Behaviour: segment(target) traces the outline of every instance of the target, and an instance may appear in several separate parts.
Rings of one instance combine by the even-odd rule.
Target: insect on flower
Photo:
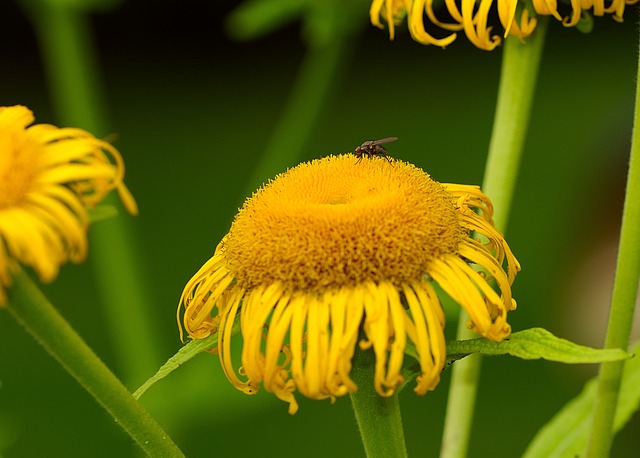
[[[356,164],[362,160],[363,156],[367,155],[371,158],[377,155],[384,156],[387,160],[391,161],[388,156],[388,151],[381,145],[392,142],[398,140],[398,137],[388,137],[383,139],[375,140],[369,140],[364,142],[359,146],[355,150],[354,154],[359,157]]]

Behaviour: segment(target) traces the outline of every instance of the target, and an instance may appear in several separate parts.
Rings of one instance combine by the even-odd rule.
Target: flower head
[[[358,389],[349,376],[354,351],[372,349],[376,358],[374,385],[380,396],[391,396],[404,379],[400,373],[408,344],[414,347],[421,370],[414,391],[420,395],[436,387],[445,362],[444,314],[432,282],[436,283],[470,313],[470,326],[480,334],[497,342],[510,334],[506,313],[516,307],[509,290],[519,266],[502,236],[492,225],[492,206],[476,186],[439,184],[417,167],[401,161],[390,162],[381,157],[367,158],[358,163],[353,153],[303,163],[276,177],[247,200],[214,254],[185,286],[178,310],[178,321],[191,338],[200,339],[219,331],[217,352],[226,375],[235,387],[247,393],[256,393],[260,384],[290,405],[290,413],[296,412],[295,390],[312,399],[335,398]],[[230,352],[232,327],[238,316],[243,342],[240,371],[235,371]],[[499,293],[488,284],[495,278]]]
[[[448,13],[446,22],[437,18],[433,0],[373,0],[370,10],[371,23],[376,26],[384,29],[381,18],[385,20],[389,28],[390,40],[394,39],[394,28],[398,25],[402,17],[407,16],[409,29],[413,39],[420,43],[444,47],[456,40],[457,32],[463,31],[473,44],[482,49],[492,50],[502,42],[502,38],[510,35],[523,39],[530,35],[535,29],[538,15],[552,16],[567,27],[576,26],[589,10],[596,16],[611,14],[615,20],[622,22],[625,6],[637,3],[638,0],[570,0],[570,6],[566,9],[558,5],[557,0],[534,0],[530,1],[514,0],[445,0],[444,4]],[[497,3],[498,21],[502,34],[492,33],[494,26],[490,24],[490,15],[494,3]],[[443,29],[443,37],[437,38],[426,30]]]
[[[60,128],[45,124],[31,125],[35,118],[30,110],[22,106],[0,107],[0,305],[6,302],[5,290],[11,283],[11,266],[17,261],[33,268],[43,282],[54,280],[61,264],[67,261],[80,262],[86,257],[87,249],[88,210],[99,202],[115,187],[130,214],[138,212],[135,202],[123,183],[124,167],[121,156],[114,147],[82,130],[73,128]]]

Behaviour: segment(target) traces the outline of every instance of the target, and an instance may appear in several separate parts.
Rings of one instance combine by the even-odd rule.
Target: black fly
[[[391,161],[388,156],[388,151],[382,145],[398,140],[398,137],[388,137],[383,139],[375,140],[369,140],[364,142],[359,146],[355,150],[354,154],[358,156],[358,160],[356,164],[360,162],[365,155],[367,155],[371,158],[377,155],[384,156],[387,160]]]

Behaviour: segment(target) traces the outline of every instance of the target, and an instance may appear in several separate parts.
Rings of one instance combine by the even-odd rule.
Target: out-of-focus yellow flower
[[[469,326],[481,335],[498,342],[511,334],[506,312],[516,308],[510,289],[519,266],[502,235],[493,227],[491,201],[474,186],[436,183],[422,170],[410,164],[381,157],[363,158],[359,163],[354,154],[327,157],[302,164],[278,176],[247,200],[214,254],[185,286],[178,309],[179,330],[198,340],[219,332],[217,352],[226,375],[235,387],[248,394],[256,393],[260,384],[290,405],[289,413],[296,413],[295,389],[311,399],[336,398],[358,389],[349,376],[354,351],[374,351],[376,360],[373,384],[380,396],[391,396],[403,380],[401,371],[407,347],[411,346],[421,369],[416,381],[415,392],[422,395],[436,387],[445,362],[444,314],[434,287],[436,283],[470,313]],[[243,344],[240,371],[235,370],[231,355],[232,326],[239,316]],[[500,292],[489,285],[494,280]]]
[[[462,31],[473,44],[482,49],[491,50],[500,44],[502,39],[510,35],[523,39],[530,35],[535,29],[538,15],[552,16],[568,27],[576,26],[585,12],[589,11],[596,16],[611,14],[615,20],[622,22],[625,6],[637,3],[638,0],[571,0],[566,9],[560,8],[556,0],[534,0],[530,1],[514,0],[444,0],[444,6],[448,13],[448,21],[441,21],[435,13],[433,0],[373,0],[370,10],[371,23],[376,26],[383,29],[382,17],[389,27],[390,39],[394,39],[394,29],[400,22],[403,17],[407,16],[409,30],[413,39],[421,43],[444,47],[455,40],[458,32]],[[489,13],[496,2],[500,27],[505,31],[501,34],[492,34],[493,26],[489,24]],[[429,29],[441,30],[445,36],[439,39],[426,31],[425,23]]]
[[[128,211],[133,214],[138,213],[135,201],[123,183],[124,165],[121,156],[113,146],[80,129],[72,128],[60,128],[46,124],[31,125],[34,120],[33,112],[22,106],[0,107],[0,305],[6,303],[6,289],[11,283],[11,267],[16,261],[33,268],[43,282],[47,282],[56,278],[60,265],[68,261],[81,262],[86,257],[87,245],[88,210],[101,201],[110,190],[116,189]]]

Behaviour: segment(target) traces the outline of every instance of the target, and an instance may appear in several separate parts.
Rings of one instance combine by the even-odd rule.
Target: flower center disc
[[[20,112],[17,116],[10,116],[5,113],[0,118],[0,130],[3,134],[0,138],[0,150],[3,154],[0,158],[0,209],[5,209],[21,203],[33,185],[34,178],[42,167],[40,146],[34,138],[24,131],[24,127],[30,123],[33,119],[31,115]],[[25,119],[21,123],[19,115]]]
[[[247,200],[237,216],[222,246],[230,270],[241,286],[249,288],[279,281],[293,290],[323,289],[358,284],[367,281],[388,281],[398,284],[417,279],[426,272],[429,261],[444,254],[455,253],[464,235],[460,226],[454,199],[440,184],[432,180],[427,173],[412,165],[401,161],[390,162],[383,157],[365,158],[359,162],[353,154],[326,157],[301,164],[276,177]]]

